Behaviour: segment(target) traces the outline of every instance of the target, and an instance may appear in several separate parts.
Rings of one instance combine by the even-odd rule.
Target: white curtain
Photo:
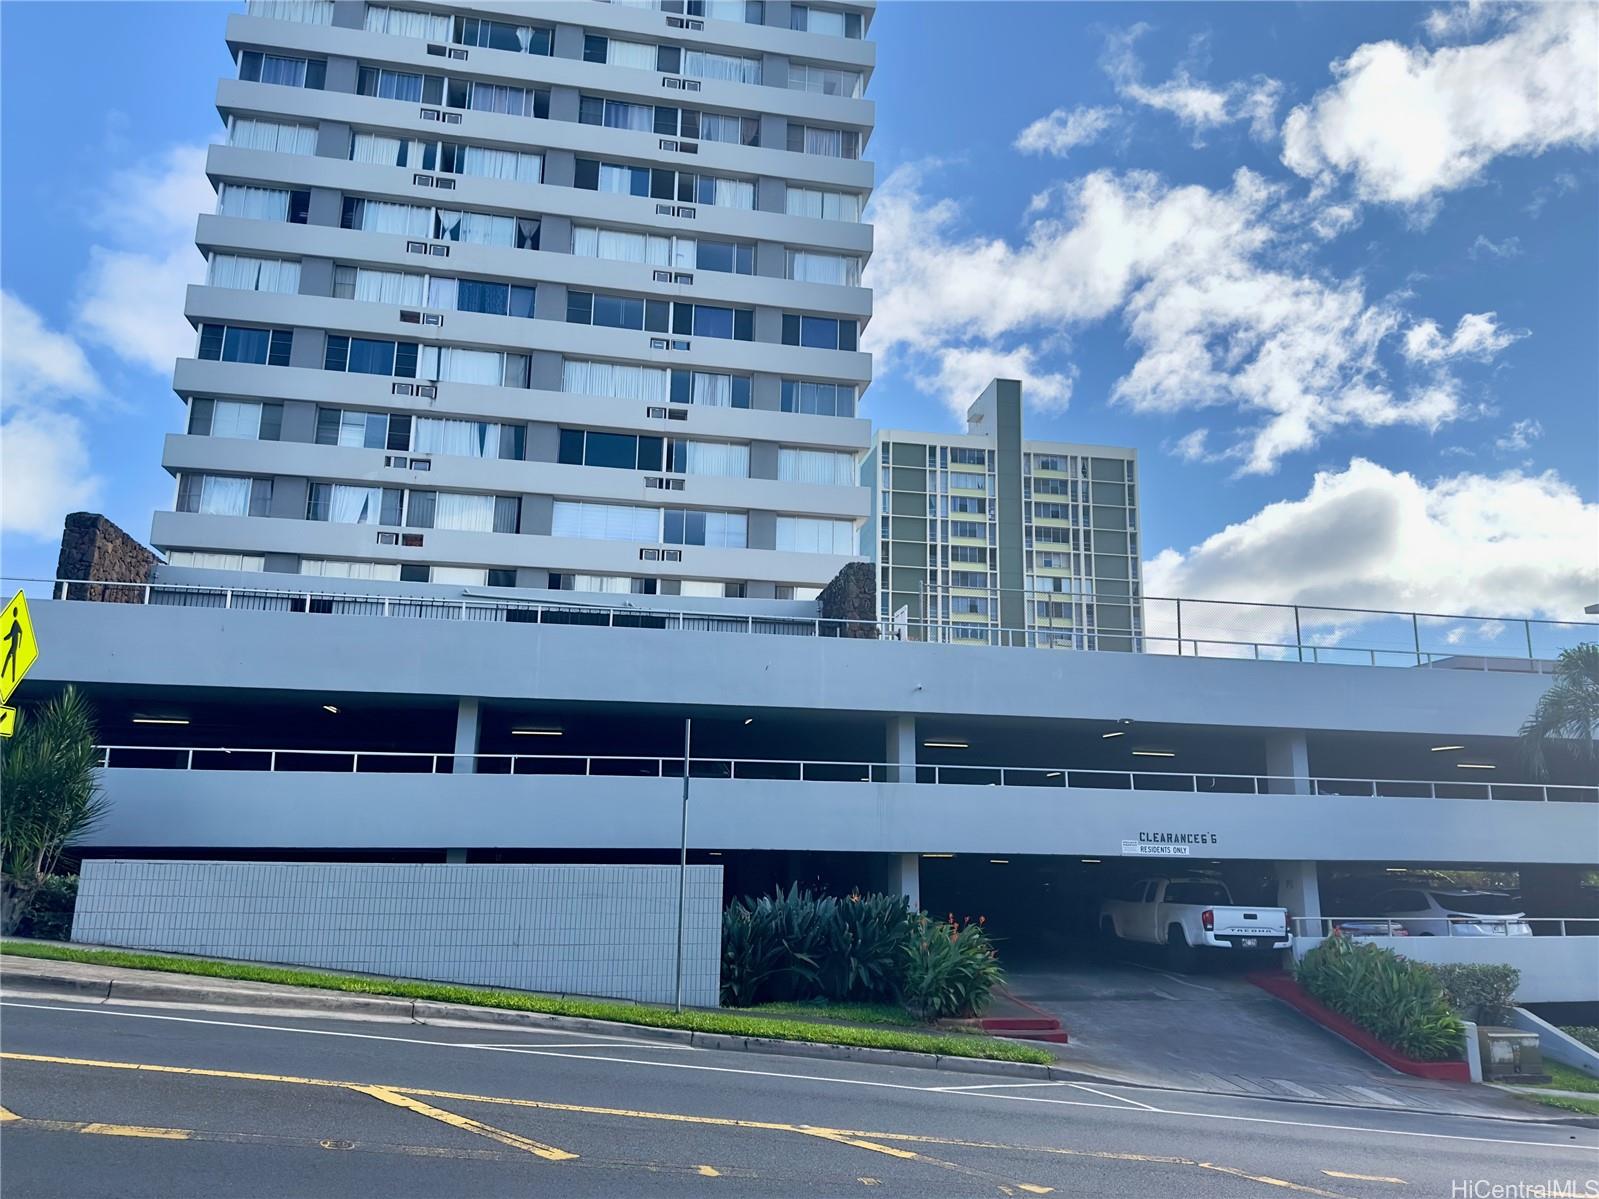
[[[803,154],[833,157],[845,157],[845,132],[841,130],[804,126]]]
[[[399,165],[401,147],[404,143],[404,139],[369,133],[357,132],[352,137],[351,161],[383,165]]]
[[[631,193],[632,168],[601,163],[599,171],[598,191],[626,195]]]
[[[289,194],[287,190],[245,186],[223,183],[221,189],[218,210],[220,214],[235,217],[284,221],[288,217]]]
[[[608,127],[647,132],[653,130],[654,114],[654,107],[650,105],[620,102],[607,100],[604,107],[603,124]]]
[[[229,131],[229,144],[244,148],[306,155],[315,154],[318,133],[318,127],[248,118],[234,118]]]
[[[617,594],[630,594],[632,589],[632,579],[627,576],[614,576],[579,574],[574,576],[571,590]]]
[[[515,218],[481,213],[440,210],[439,218],[443,225],[445,238],[466,243],[505,246],[515,246]]]
[[[573,254],[615,261],[642,263],[665,267],[672,264],[672,238],[583,226],[573,228]]]
[[[739,144],[741,140],[741,118],[737,116],[711,113],[702,113],[700,119],[700,135],[702,140],[733,144]]]
[[[754,84],[761,83],[761,60],[694,50],[685,50],[683,56],[683,73],[696,77]]]
[[[532,114],[533,108],[530,99],[532,93],[521,87],[473,81],[467,105],[473,110],[520,116]]]
[[[791,90],[803,90],[811,93],[858,98],[862,90],[862,75],[857,72],[844,71],[799,63],[790,63],[788,86]]]
[[[854,484],[856,480],[853,455],[828,451],[779,448],[778,478],[783,481],[845,486]]]
[[[458,280],[454,278],[433,276],[428,278],[427,308],[454,312],[458,307]]]
[[[354,298],[361,301],[381,303],[390,305],[421,306],[423,299],[423,275],[361,268],[356,271],[355,294]]]
[[[858,257],[803,251],[788,251],[788,268],[789,278],[800,281],[851,286],[859,286],[860,268]]]
[[[418,416],[413,423],[414,430],[412,452],[483,458],[496,457],[499,451],[500,424],[495,423]]]
[[[431,569],[430,581],[434,583],[443,583],[467,586],[486,586],[487,568],[434,565]]]
[[[212,476],[203,476],[198,509],[200,513],[239,516],[247,516],[251,489],[251,478]]]
[[[806,31],[841,37],[845,37],[845,15],[841,12],[808,7],[806,26]]]
[[[427,238],[431,232],[431,210],[425,207],[371,200],[363,201],[361,226],[363,230],[398,235],[415,238]]]
[[[657,59],[657,50],[653,44],[624,41],[613,39],[609,40],[607,61],[609,65],[620,66],[653,71],[656,67]]]
[[[215,437],[255,440],[259,438],[262,408],[259,402],[247,402],[218,400],[214,402],[211,430],[211,435]]]
[[[374,580],[399,580],[399,565],[395,563],[386,563],[340,560],[301,559],[300,571],[302,575]]]
[[[854,528],[850,521],[778,516],[776,523],[776,548],[781,551],[842,554],[854,553]]]
[[[338,445],[342,447],[351,447],[360,448],[365,446],[365,434],[368,414],[361,412],[345,412],[341,414],[338,436]]]
[[[718,407],[730,407],[732,402],[732,377],[728,375],[699,372],[693,372],[691,379],[691,403],[699,406]]]
[[[196,551],[169,551],[168,556],[168,565],[208,569],[233,570],[260,572],[264,570],[264,556],[231,553]]]
[[[296,261],[258,258],[218,253],[213,253],[209,265],[208,284],[213,286],[283,294],[297,294],[299,287],[300,264]]]
[[[540,182],[542,167],[542,155],[468,145],[464,147],[464,153],[461,165],[463,174],[489,178],[534,183]]]
[[[503,355],[497,351],[472,350],[455,347],[440,347],[424,346],[422,350],[422,375],[428,379],[498,386],[503,382]]]
[[[263,54],[260,83],[294,87],[304,87],[308,60],[301,58]]]
[[[748,210],[754,209],[754,182],[729,179],[718,178],[713,180],[714,184],[712,203],[714,206]]]
[[[703,475],[745,478],[749,475],[750,449],[748,445],[727,443],[690,441],[685,444],[685,473],[691,475]]]
[[[709,547],[730,548],[745,548],[747,544],[747,515],[743,513],[721,512],[705,512],[705,545]]]
[[[382,494],[379,487],[359,487],[340,484],[333,484],[331,490],[328,520],[337,523],[376,524],[380,522]]]
[[[859,195],[852,193],[843,193],[791,187],[786,190],[786,210],[788,214],[831,220],[859,221],[861,208]]]
[[[704,15],[709,18],[734,21],[744,23],[747,19],[747,8],[745,0],[705,0],[705,8]]]
[[[464,494],[441,491],[437,493],[433,527],[437,529],[484,532],[492,532],[494,527],[495,498],[491,495]]]
[[[445,42],[450,41],[450,17],[379,6],[369,6],[366,12],[365,27],[366,31]]]
[[[663,404],[667,402],[669,394],[669,373],[666,369],[602,362],[568,359],[563,364],[562,391],[570,393],[634,400]]]
[[[556,501],[553,506],[552,535],[587,539],[641,541],[654,543],[659,541],[660,511],[654,508],[566,501]]]
[[[251,16],[310,24],[331,25],[334,7],[333,0],[248,0],[246,11]]]

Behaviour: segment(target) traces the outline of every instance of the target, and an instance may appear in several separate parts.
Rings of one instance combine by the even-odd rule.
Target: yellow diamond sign
[[[7,605],[0,620],[0,704],[6,703],[38,657],[38,649],[24,593],[20,590]]]
[[[17,710],[9,707],[0,706],[0,737],[10,737],[15,733],[16,725]]]

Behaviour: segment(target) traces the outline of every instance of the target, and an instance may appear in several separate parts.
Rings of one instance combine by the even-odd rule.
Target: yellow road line
[[[77,1131],[84,1134],[166,1140],[189,1140],[193,1134],[188,1130],[181,1129],[102,1123],[84,1123]]]
[[[894,1148],[860,1138],[843,1135],[832,1129],[802,1126],[797,1130],[806,1135],[871,1151],[906,1160],[922,1160],[921,1155],[911,1151]]]
[[[0,1123],[8,1122],[20,1119],[16,1114],[3,1107],[0,1107]]]
[[[351,1090],[368,1095],[385,1103],[426,1116],[447,1125],[480,1135],[517,1149],[523,1150],[548,1161],[567,1161],[576,1159],[577,1155],[430,1105],[385,1087],[375,1086],[351,1086]]]
[[[711,1178],[721,1177],[721,1172],[709,1165],[697,1165],[695,1169],[698,1175]]]
[[[1352,1180],[1389,1183],[1399,1185],[1406,1185],[1406,1180],[1391,1176],[1376,1176],[1325,1169],[1321,1173],[1330,1177]]]
[[[1239,1169],[1208,1162],[1197,1162],[1199,1168],[1224,1174],[1275,1187],[1332,1199],[1342,1199],[1334,1193],[1270,1176],[1251,1174]]]

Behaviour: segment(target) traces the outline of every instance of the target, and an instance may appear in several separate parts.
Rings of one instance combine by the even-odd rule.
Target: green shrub
[[[824,919],[824,947],[818,966],[821,993],[831,1002],[889,1002],[899,1000],[904,972],[905,949],[910,939],[911,914],[907,898],[900,895],[854,893],[830,907]]]
[[[1595,1051],[1599,1051],[1599,1027],[1591,1026],[1561,1026],[1561,1030]]]
[[[905,951],[907,963],[903,985],[904,1001],[912,1011],[926,1020],[977,1015],[987,1006],[992,990],[1005,980],[994,950],[980,924],[969,922],[962,928],[951,922],[936,921],[920,913],[910,922],[911,937]]]
[[[70,940],[75,903],[79,882],[78,875],[48,875],[41,880],[17,929],[18,935],[42,939],[66,941]]]
[[[1413,1059],[1426,1061],[1458,1059],[1462,1053],[1464,1028],[1460,1019],[1451,1009],[1438,978],[1430,968],[1370,943],[1356,943],[1343,936],[1331,936],[1306,954],[1297,967],[1296,978],[1309,994]]]
[[[758,1002],[807,1000],[821,996],[820,965],[837,920],[837,899],[816,896],[796,883],[786,892],[778,889],[771,895],[732,901],[724,913],[722,1001],[731,1006],[748,1006]]]
[[[1501,1024],[1508,1020],[1520,978],[1519,969],[1501,964],[1442,964],[1431,967],[1451,1008],[1463,1018],[1479,1023]]]

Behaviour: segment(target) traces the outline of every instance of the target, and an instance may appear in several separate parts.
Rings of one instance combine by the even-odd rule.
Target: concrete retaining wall
[[[435,980],[668,1003],[675,997],[677,867],[637,865],[493,865],[188,862],[94,859],[84,861],[73,927],[73,941]],[[688,869],[684,943],[684,1001],[697,1006],[716,1006],[719,995],[721,866],[693,866]]]

